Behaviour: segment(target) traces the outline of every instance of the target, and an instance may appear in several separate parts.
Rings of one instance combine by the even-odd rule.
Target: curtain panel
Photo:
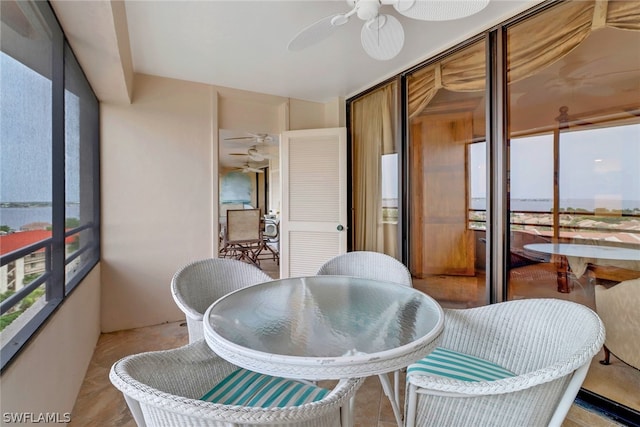
[[[353,178],[353,195],[354,217],[354,249],[387,253],[385,247],[395,247],[395,243],[385,241],[385,235],[382,214],[382,155],[395,152],[394,135],[394,103],[397,84],[393,82],[353,102],[352,108]]]
[[[508,34],[508,43],[511,48],[510,61],[508,67],[509,82],[519,81],[539,72],[546,67],[561,59],[586,39],[592,31],[606,27],[628,30],[640,31],[640,2],[624,0],[597,0],[593,1],[575,1],[564,3],[550,10],[548,17],[541,26],[538,20],[528,20],[511,28]],[[467,49],[417,71],[408,76],[408,108],[409,118],[415,117],[425,108],[441,88],[456,92],[473,91],[481,91],[485,89],[485,42],[479,42]]]

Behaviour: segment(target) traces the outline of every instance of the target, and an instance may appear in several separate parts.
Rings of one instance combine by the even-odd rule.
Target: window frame
[[[24,347],[78,286],[100,260],[100,122],[99,101],[80,67],[51,7],[48,2],[30,1],[33,8],[39,12],[51,33],[51,53],[52,57],[51,84],[51,101],[52,127],[51,131],[52,163],[52,233],[51,237],[21,248],[0,257],[0,266],[8,265],[22,258],[27,258],[37,251],[45,250],[45,271],[36,279],[0,303],[0,314],[5,314],[13,307],[20,304],[33,290],[45,284],[46,290],[45,304],[2,346],[0,353],[1,362],[0,373],[4,371],[17,358]],[[82,113],[91,115],[89,138],[79,140],[79,148],[89,145],[91,154],[85,165],[90,167],[91,189],[87,202],[91,204],[90,220],[72,229],[65,230],[66,203],[65,134],[65,65],[77,67],[75,75],[83,79],[78,85],[89,89],[80,94],[90,107]],[[77,250],[67,256],[65,242],[67,238],[82,231],[88,231],[92,236],[87,245],[80,245]],[[66,266],[83,254],[88,256],[81,264],[78,271],[66,282]],[[70,55],[72,61],[66,63],[65,54]]]

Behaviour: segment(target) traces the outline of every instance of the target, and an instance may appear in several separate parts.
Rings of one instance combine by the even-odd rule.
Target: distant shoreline
[[[21,208],[42,207],[51,207],[53,202],[46,202],[30,201],[28,202],[0,202],[0,208]],[[79,202],[67,202],[64,204],[69,205],[79,204]]]
[[[52,206],[51,202],[36,202],[31,201],[27,202],[0,202],[0,225],[6,226],[15,231],[19,231],[25,225],[36,223],[52,223]],[[65,206],[65,218],[80,218],[80,202],[68,202]]]
[[[624,211],[631,212],[638,211],[640,214],[640,200],[618,200],[601,198],[597,199],[561,199],[559,201],[561,211],[577,211],[582,210],[593,213],[600,211]],[[546,198],[531,198],[523,199],[511,198],[510,203],[512,212],[530,212],[549,213],[553,208],[553,200]],[[471,198],[469,208],[472,210],[481,211],[486,210],[486,198]],[[392,198],[383,198],[381,207],[394,209],[398,207],[398,199]]]

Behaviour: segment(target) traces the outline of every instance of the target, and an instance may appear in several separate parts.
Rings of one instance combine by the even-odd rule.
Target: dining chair
[[[407,267],[395,258],[386,254],[372,251],[353,251],[335,256],[324,263],[317,272],[317,275],[338,275],[351,276],[396,283],[412,287],[412,277],[410,272]],[[393,396],[389,396],[390,399],[394,399],[399,408],[400,404],[400,371],[394,371]],[[380,379],[384,385],[384,379],[381,374]]]
[[[264,227],[260,249],[256,252],[256,257],[258,260],[265,259],[271,259],[279,266],[279,222],[270,218],[264,218]]]
[[[594,286],[596,310],[605,325],[607,332],[604,348],[604,359],[599,363],[609,366],[611,354],[620,360],[633,367],[640,370],[640,315],[638,311],[640,304],[640,278],[620,282],[608,288],[600,284]]]
[[[486,426],[561,426],[584,380],[592,359],[601,349],[605,336],[603,323],[596,313],[584,305],[559,299],[523,299],[467,309],[445,309],[445,327],[440,345],[425,358],[407,367],[407,380],[405,406],[406,427],[421,426],[458,426],[463,425]]]
[[[346,427],[352,421],[351,402],[363,379],[340,380],[331,390],[302,381],[273,377],[242,369],[221,358],[210,349],[203,339],[184,346],[174,349],[141,353],[124,357],[112,365],[109,375],[110,381],[123,395],[136,424],[141,427],[172,426],[222,427],[263,425],[289,427]]]
[[[407,267],[395,258],[383,253],[368,251],[354,251],[338,255],[325,262],[318,270],[317,275],[345,275],[398,283],[412,287],[412,279],[411,274]]]
[[[224,257],[237,259],[243,261],[259,266],[259,261],[257,255],[260,250],[263,241],[261,219],[261,213],[259,209],[228,209],[226,217],[226,226],[224,229],[223,246],[220,254]]]
[[[204,337],[203,328],[203,315],[209,305],[219,298],[230,292],[246,286],[273,280],[270,276],[255,266],[235,259],[215,258],[210,258],[192,262],[181,268],[175,273],[171,281],[171,292],[175,302],[185,314],[188,328],[189,342],[193,342]]]

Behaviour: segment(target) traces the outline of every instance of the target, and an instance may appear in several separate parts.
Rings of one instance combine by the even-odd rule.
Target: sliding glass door
[[[510,245],[507,299],[543,297],[566,299],[589,306],[601,315],[607,329],[607,343],[617,357],[611,356],[609,366],[599,364],[605,353],[594,359],[584,389],[640,411],[640,364],[636,360],[640,347],[630,348],[624,342],[640,342],[640,321],[637,310],[624,302],[640,298],[640,281],[627,287],[627,281],[640,278],[640,113],[640,35],[637,2],[575,2],[562,3],[509,27],[506,32],[508,99],[508,154]]]
[[[619,414],[640,414],[640,319],[637,308],[640,303],[640,53],[640,1],[588,0],[545,2],[494,29],[401,74],[404,103],[400,119],[382,128],[365,109],[351,125],[381,133],[402,123],[398,196],[397,215],[401,230],[397,246],[403,249],[402,258],[410,269],[415,287],[436,298],[443,307],[464,308],[523,298],[555,298],[568,300],[591,307],[603,320],[607,333],[606,348],[593,361],[583,388],[596,405],[607,405]],[[357,180],[367,171],[353,167],[353,192],[371,205],[354,202],[353,211],[380,213],[384,196],[375,201]],[[364,222],[357,212],[352,221],[356,231]],[[378,150],[375,159],[391,153]],[[369,182],[382,183],[378,174]],[[377,221],[370,230],[381,230]]]
[[[407,152],[408,160],[408,262],[415,286],[435,298],[445,307],[467,307],[488,304],[485,275],[486,255],[486,174],[484,168],[487,152],[485,126],[485,84],[486,44],[484,38],[448,56],[409,74],[407,80],[409,120]]]

